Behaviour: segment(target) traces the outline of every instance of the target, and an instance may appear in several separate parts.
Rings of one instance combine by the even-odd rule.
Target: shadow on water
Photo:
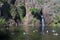
[[[8,34],[0,33],[0,40],[8,40],[9,39],[9,35]]]
[[[9,35],[10,35],[9,31],[3,28],[3,29],[2,28],[0,28],[0,40],[9,40],[10,37]],[[4,30],[3,29],[4,29]]]

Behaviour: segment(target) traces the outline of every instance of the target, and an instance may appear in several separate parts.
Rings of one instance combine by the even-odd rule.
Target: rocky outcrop
[[[27,26],[32,23],[31,22],[33,18],[33,16],[30,11],[31,8],[37,8],[37,9],[41,9],[42,8],[43,11],[42,12],[43,12],[43,15],[45,19],[45,23],[46,23],[46,25],[49,25],[52,22],[53,19],[54,9],[51,8],[54,8],[54,6],[60,5],[58,4],[58,2],[56,3],[56,0],[54,1],[54,0],[44,0],[44,4],[42,4],[40,5],[37,0],[11,0],[11,3],[13,6],[15,11],[14,14],[12,17],[13,20],[12,20],[12,23],[11,24],[12,26],[15,25],[16,26],[16,21],[17,21],[17,19],[19,19],[20,16],[19,15],[18,11],[19,11],[19,7],[21,4],[24,5],[26,9],[25,11],[26,11],[26,16],[24,16],[25,18],[23,19],[23,24],[24,24],[26,32],[31,27]],[[10,6],[8,2],[5,2],[0,8],[1,8],[0,10],[1,10],[0,16],[2,15],[3,16],[8,19],[9,18],[10,19],[11,16],[9,11],[10,11]],[[34,24],[38,26],[38,21]],[[18,22],[22,20],[19,20]],[[11,20],[9,20],[11,22]],[[18,14],[18,16],[17,15]],[[18,18],[16,19],[16,18]],[[57,4],[57,5],[56,5]],[[60,6],[59,6],[60,7]],[[3,10],[4,9],[4,10]],[[55,11],[56,12],[56,11]],[[41,14],[41,13],[40,13]],[[19,17],[18,17],[19,16]],[[39,16],[40,17],[40,16]]]

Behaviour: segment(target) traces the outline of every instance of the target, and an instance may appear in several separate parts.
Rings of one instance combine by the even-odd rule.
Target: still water
[[[50,27],[47,28],[48,30],[41,32],[45,34],[43,35],[42,33],[41,35],[39,31],[34,29],[35,30],[30,30],[33,31],[29,34],[22,30],[21,27],[19,27],[15,30],[17,31],[11,32],[7,31],[9,30],[0,29],[0,40],[60,40],[60,28],[59,27],[55,29],[49,28]],[[2,30],[2,31],[1,32],[1,30]]]

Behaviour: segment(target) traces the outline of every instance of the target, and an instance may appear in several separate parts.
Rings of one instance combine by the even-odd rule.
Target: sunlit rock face
[[[49,8],[45,6],[44,8],[43,6],[43,12],[42,10],[43,13],[43,17],[44,15],[46,25],[50,24],[52,21],[53,17],[53,13],[50,13],[50,9]]]
[[[46,25],[47,25],[51,24],[54,19],[53,20],[53,16],[56,14],[59,14],[60,12],[56,10],[59,10],[55,8],[57,8],[60,7],[59,4],[58,0],[49,0],[51,1],[45,0],[45,2],[43,6],[43,13],[45,20]]]
[[[32,23],[33,15],[31,13],[30,9],[33,8],[38,8],[39,6],[37,0],[25,0],[25,4],[26,12],[26,16],[23,23],[24,23],[25,27],[25,30],[28,31],[32,28]],[[35,23],[36,27],[34,27],[38,29],[37,26],[37,25],[40,26],[38,22],[37,24],[38,21]]]

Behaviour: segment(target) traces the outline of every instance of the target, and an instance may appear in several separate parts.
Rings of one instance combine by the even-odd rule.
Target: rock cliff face
[[[14,13],[14,18],[16,14],[18,14],[18,12],[17,11],[19,10],[19,7],[20,5],[24,5],[25,8],[26,9],[26,15],[25,18],[23,19],[23,23],[27,29],[29,29],[28,25],[31,24],[31,22],[33,18],[33,15],[31,14],[30,10],[32,8],[42,9],[43,11],[42,12],[45,19],[45,22],[47,26],[48,25],[53,21],[53,15],[58,12],[55,10],[55,7],[57,7],[57,6],[60,7],[59,5],[60,5],[58,1],[55,0],[43,0],[43,4],[39,4],[39,1],[38,0],[11,0],[11,2],[10,2],[13,6],[15,11]],[[7,17],[11,17],[10,12],[9,12],[10,10],[7,9],[10,9],[10,6],[8,2],[6,2],[4,4],[0,6],[0,9],[3,15],[2,16],[6,17],[8,19]],[[2,8],[2,11],[1,8]],[[14,19],[13,17],[12,18]],[[9,7],[7,8],[7,7]],[[3,9],[5,9],[3,10]],[[8,15],[6,16],[6,15]],[[7,5],[8,5],[8,6]],[[54,8],[54,9],[53,9]],[[1,13],[0,13],[1,14]]]
[[[53,16],[53,12],[52,14],[50,7],[51,9],[51,6],[55,3],[50,2],[52,1],[46,0],[45,0],[43,5],[40,5],[38,1],[36,0],[26,0],[25,3],[26,11],[26,15],[28,18],[28,20],[30,16],[28,17],[27,14],[28,16],[30,12],[31,15],[30,10],[30,8],[34,8],[32,7],[39,9],[40,9],[42,8],[43,12],[42,10],[45,20],[46,24],[50,24],[52,22]],[[49,20],[50,20],[50,21],[49,22]]]
[[[56,13],[57,9],[56,8],[60,7],[59,5],[58,7],[59,3],[58,0],[45,0],[43,7],[43,14],[45,18],[45,21],[47,25],[51,24],[53,20],[53,16],[58,13],[59,14],[57,11]]]
[[[59,5],[59,1],[57,0],[44,0],[42,5],[40,4],[39,4],[38,0],[27,0],[25,1],[26,13],[30,13],[29,9],[33,7],[38,8],[36,9],[41,9],[41,7],[43,11],[42,11],[44,16],[46,25],[47,25],[51,24],[53,20],[53,16],[56,12],[55,13],[55,9],[52,8],[59,7],[60,7],[60,6],[57,5]],[[57,12],[57,9],[56,10]]]

